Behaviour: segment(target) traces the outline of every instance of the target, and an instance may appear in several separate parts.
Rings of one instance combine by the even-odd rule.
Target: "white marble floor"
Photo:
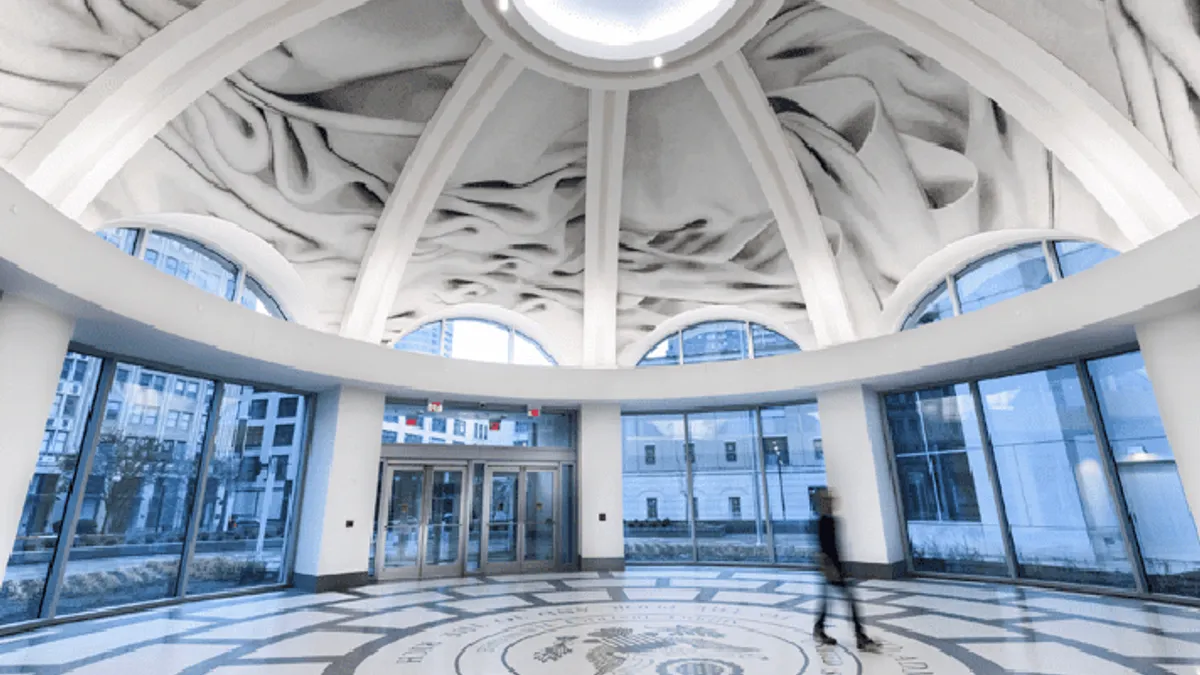
[[[817,577],[809,573],[742,569],[651,569],[617,574],[573,574],[381,584],[345,592],[314,595],[284,593],[199,603],[122,617],[71,624],[0,640],[0,673],[111,675],[397,675],[735,675],[864,674],[868,675],[1002,673],[1115,675],[1133,673],[1200,675],[1200,611],[1184,607],[1000,586],[922,581],[864,582],[855,588],[872,635],[884,645],[880,654],[856,653],[844,603],[834,601],[831,631],[843,644],[818,648],[810,637],[819,589]]]

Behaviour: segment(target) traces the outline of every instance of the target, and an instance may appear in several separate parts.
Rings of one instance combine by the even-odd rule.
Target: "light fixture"
[[[497,0],[497,7],[499,11],[503,13],[508,11],[510,7],[510,0]]]
[[[664,65],[664,60],[662,56],[655,56],[652,61],[652,64],[655,69],[661,69]]]

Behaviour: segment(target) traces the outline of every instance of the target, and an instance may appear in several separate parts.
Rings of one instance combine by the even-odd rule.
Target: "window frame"
[[[402,333],[390,342],[390,348],[411,353],[425,354],[450,359],[455,358],[446,351],[450,348],[447,339],[447,324],[458,322],[476,322],[486,324],[503,329],[507,334],[507,359],[501,363],[514,366],[516,346],[518,339],[523,339],[537,351],[545,360],[546,364],[523,364],[531,367],[552,366],[560,366],[559,362],[542,343],[515,327],[498,320],[469,315],[439,318],[419,324],[415,327]],[[402,349],[402,342],[410,336],[421,332],[435,325],[438,326],[437,334],[438,350],[437,354],[411,349]]]
[[[650,346],[637,360],[634,368],[654,367],[751,360],[802,352],[803,348],[794,340],[763,322],[744,319],[717,318],[697,322],[672,330]],[[684,334],[716,324],[732,324],[741,323],[746,353],[745,357],[701,360],[689,360],[686,354]],[[774,334],[790,342],[795,348],[794,350],[762,355],[756,354],[755,327],[766,333]],[[667,357],[656,357],[654,362],[647,362],[651,355],[669,340],[676,343],[676,355],[674,363],[663,360]],[[666,353],[670,354],[670,346]]]

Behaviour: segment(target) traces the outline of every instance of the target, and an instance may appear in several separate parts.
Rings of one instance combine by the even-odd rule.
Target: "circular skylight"
[[[562,48],[589,57],[617,60],[651,59],[682,47],[714,27],[723,15],[736,4],[737,0],[512,0],[515,6],[530,26]]]

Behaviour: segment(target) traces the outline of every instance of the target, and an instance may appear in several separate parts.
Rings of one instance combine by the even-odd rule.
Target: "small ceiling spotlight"
[[[664,60],[662,56],[655,56],[652,61],[653,68],[657,69],[661,69],[664,65]]]
[[[508,11],[510,7],[510,0],[497,0],[497,7],[499,11],[503,13]]]

